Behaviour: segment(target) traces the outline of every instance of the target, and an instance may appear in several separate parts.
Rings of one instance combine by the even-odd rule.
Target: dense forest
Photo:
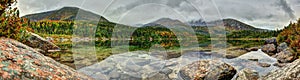
[[[123,32],[130,32],[130,30],[135,30],[135,32],[133,33],[131,38],[140,40],[143,39],[165,39],[170,38],[168,39],[174,38],[172,39],[176,38],[175,34],[167,28],[160,26],[150,26],[138,28],[139,27],[132,27],[118,24],[110,22],[100,22],[96,25],[90,24],[85,24],[91,27],[93,26],[97,26],[95,33],[95,37],[105,38],[109,38],[108,39],[112,37],[112,32],[116,33],[115,37],[121,36],[124,35],[131,35]],[[70,21],[40,21],[38,22],[30,22],[30,27],[37,33],[46,34],[67,35],[71,35],[73,34],[73,30],[77,28],[74,26],[74,22]],[[236,31],[228,32],[227,34],[227,38],[266,38],[275,37],[281,32],[280,30],[272,31],[260,31],[246,30],[242,30],[240,31]],[[207,27],[191,27],[195,30],[197,37],[198,35],[198,39],[202,39],[209,38],[209,34],[208,29]],[[121,27],[123,28],[117,28],[122,30],[113,30],[116,26]],[[84,22],[80,23],[76,23],[79,24],[84,24]]]
[[[124,25],[114,23],[110,22],[100,22],[96,25],[90,24],[84,24],[84,22],[80,23],[75,23],[78,24],[83,24],[83,26],[90,27],[97,27],[95,33],[95,37],[103,38],[107,38],[108,39],[112,38],[113,33],[114,31],[115,35],[114,37],[123,37],[127,35],[131,35],[130,39],[141,40],[160,39],[175,39],[176,37],[174,33],[167,28],[160,26],[150,26],[138,28],[139,27],[132,27]],[[78,26],[77,24],[76,26],[74,22],[68,21],[40,21],[36,22],[30,22],[30,26],[34,31],[35,32],[40,34],[44,34],[63,35],[72,35],[74,30],[78,30]],[[207,32],[197,29],[196,33],[197,32],[201,32],[196,34],[199,36],[197,37],[203,39],[205,38],[209,38],[207,34],[200,34],[203,32],[207,33]],[[135,31],[131,34],[125,33],[130,31],[133,30]],[[119,28],[114,30],[115,26]],[[76,31],[79,32],[81,31]],[[193,34],[188,34],[191,35]]]

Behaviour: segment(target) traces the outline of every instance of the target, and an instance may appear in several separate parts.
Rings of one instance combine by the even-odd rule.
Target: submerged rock
[[[34,79],[51,80],[64,80],[68,79],[75,80],[89,80],[93,79],[83,74],[77,72],[73,69],[65,65],[63,65],[48,57],[47,57],[40,53],[34,50],[34,49],[14,40],[10,39],[0,38],[0,79],[7,80],[30,80]]]
[[[193,63],[188,65],[184,67],[179,71],[179,75],[180,75],[182,79],[187,80],[231,80],[236,73],[236,70],[231,66],[223,62],[215,60],[199,60],[201,61],[193,62]]]
[[[131,52],[113,55],[100,62],[90,66],[79,69],[79,71],[84,73],[94,78],[96,78],[99,76],[92,73],[100,73],[106,76],[108,80],[109,79],[113,79],[132,80],[139,80],[143,79],[150,80],[156,80],[160,78],[164,79],[168,79],[168,73],[169,75],[172,71],[172,70],[164,68],[166,64],[166,63],[163,59],[156,57],[152,56],[146,52],[141,51],[137,51],[135,52]]]
[[[225,58],[230,59],[235,58],[247,53],[248,51],[245,49],[237,48],[233,48],[235,49],[231,49],[227,50],[226,54],[224,56]]]
[[[259,62],[256,64],[262,67],[270,67],[272,65],[267,63],[261,63]]]
[[[276,70],[269,73],[265,76],[260,79],[263,80],[299,80],[300,78],[300,59],[297,60],[290,64],[282,68]]]
[[[245,49],[249,52],[252,51],[258,51],[259,49],[259,47],[253,47]]]
[[[241,70],[237,75],[235,79],[232,80],[258,80],[259,78],[259,73],[256,71],[248,68],[244,68],[246,69]]]

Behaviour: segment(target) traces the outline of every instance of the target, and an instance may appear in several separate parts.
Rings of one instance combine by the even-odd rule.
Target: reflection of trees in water
[[[167,49],[170,49],[172,47],[180,47],[180,45],[178,41],[176,40],[162,40],[160,41],[156,40],[152,41],[148,41],[144,40],[146,41],[135,40],[131,40],[130,42],[130,46],[134,46],[138,48],[147,49],[148,49],[152,46],[156,44],[157,44]]]
[[[151,48],[151,46],[155,45],[159,45],[165,48],[165,49],[169,49],[181,47],[180,44],[179,40],[151,40],[153,41],[147,40],[129,40],[129,44],[128,45],[130,46],[130,50],[132,50],[147,49]],[[111,48],[111,42],[113,41],[108,40],[106,41],[97,41],[95,42],[95,46],[98,47]],[[212,43],[210,41],[206,41],[204,42],[199,42],[199,47],[206,47]],[[188,42],[188,40],[181,40],[182,43],[186,43],[184,44],[182,45],[184,46],[189,46],[194,44]],[[119,43],[121,44],[125,41],[121,40],[115,40],[114,39],[115,43]],[[127,44],[124,44],[124,46],[127,46]]]
[[[227,43],[232,46],[247,46],[245,47],[250,46],[259,46],[263,45],[265,41],[263,40],[227,40]]]

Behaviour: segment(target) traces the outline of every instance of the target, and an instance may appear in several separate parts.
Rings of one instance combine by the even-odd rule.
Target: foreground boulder
[[[200,60],[202,61],[193,62],[193,63],[188,65],[184,67],[179,71],[179,75],[185,80],[231,80],[236,73],[236,70],[231,66],[223,62],[215,60]]]
[[[261,80],[299,80],[300,78],[300,59],[297,60],[290,64],[280,69],[278,69],[274,71],[271,72],[262,78]]]
[[[60,49],[59,47],[45,39],[38,35],[33,33],[29,33],[29,36],[26,41],[25,44],[33,48],[37,48],[42,50],[46,52],[59,51]]]
[[[291,62],[295,60],[295,56],[292,51],[292,49],[291,51],[288,47],[287,49],[285,49],[279,53],[275,55],[274,54],[274,58],[279,59],[277,60],[281,63],[287,63]]]
[[[258,80],[259,78],[259,73],[257,71],[247,68],[246,68],[242,70],[237,74],[237,77],[233,80]]]
[[[63,65],[48,57],[47,57],[31,48],[23,44],[11,39],[0,38],[0,79],[7,80],[33,80],[31,79],[37,80],[35,79],[42,80],[90,80],[92,79],[87,76],[77,72],[73,69],[67,66]]]

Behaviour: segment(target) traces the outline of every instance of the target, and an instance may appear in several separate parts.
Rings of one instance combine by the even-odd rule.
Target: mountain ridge
[[[35,21],[33,22],[46,20],[63,21],[74,21],[76,18],[76,20],[95,21],[99,21],[110,22],[110,21],[100,15],[93,13],[89,11],[84,10],[77,7],[62,7],[62,8],[55,10],[44,12],[26,15],[22,17],[28,18],[31,21]],[[235,19],[231,19],[231,18],[213,21],[209,22],[199,21],[197,22],[202,22],[198,24],[194,23],[195,24],[187,22],[188,23],[186,23],[179,20],[168,18],[161,18],[159,19],[154,21],[143,25],[139,25],[142,27],[149,26],[163,26],[167,27],[178,26],[183,26],[202,27],[206,27],[220,23],[221,20],[222,22],[226,28],[227,31],[239,31],[243,30],[262,31],[266,31],[266,29],[264,29],[256,28],[248,24],[242,22]],[[79,12],[80,14],[80,15],[78,14]]]
[[[31,14],[23,16],[24,18],[28,18],[31,21],[37,22],[38,21],[48,20],[61,21],[72,21],[77,20],[94,21],[98,21],[100,18],[100,21],[108,21],[107,19],[99,15],[89,11],[81,9],[77,7],[62,7],[62,8],[50,11],[43,12]],[[79,13],[81,14],[78,14]]]
[[[218,24],[222,23],[226,28],[226,30],[231,31],[239,31],[244,30],[261,31],[266,31],[266,29],[256,28],[248,24],[242,22],[235,19],[230,18],[219,20],[218,20],[207,22],[200,20],[202,21],[195,21],[187,22],[185,23],[178,20],[167,18],[161,18],[157,20],[146,24],[142,26],[145,26],[143,27],[148,26],[165,26],[163,25],[170,26],[171,25],[176,26],[174,25],[179,26],[186,26],[197,27],[201,27],[216,26]]]

